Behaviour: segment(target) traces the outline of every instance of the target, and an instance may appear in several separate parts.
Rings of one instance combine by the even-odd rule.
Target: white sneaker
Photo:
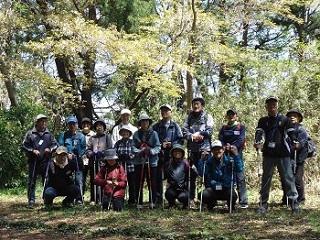
[[[137,207],[137,209],[142,209],[144,207],[140,204],[138,204]]]

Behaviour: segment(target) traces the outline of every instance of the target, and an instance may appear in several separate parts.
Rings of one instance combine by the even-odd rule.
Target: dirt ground
[[[290,210],[283,206],[272,205],[270,210],[265,214],[256,214],[256,205],[250,205],[248,209],[238,209],[230,215],[223,203],[212,212],[189,211],[177,209],[164,210],[160,209],[150,210],[146,208],[142,210],[128,209],[122,212],[101,212],[99,206],[91,206],[87,204],[83,207],[75,207],[67,209],[62,208],[58,201],[52,211],[45,211],[40,202],[35,209],[27,209],[25,199],[20,196],[0,195],[0,239],[79,239],[291,239],[320,239],[320,224],[319,220],[320,212],[318,202],[303,206],[300,213],[292,214]]]

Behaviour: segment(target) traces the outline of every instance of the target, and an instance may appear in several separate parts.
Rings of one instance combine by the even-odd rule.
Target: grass
[[[0,196],[0,234],[2,239],[217,239],[221,240],[236,239],[320,239],[320,228],[319,217],[320,213],[318,196],[309,196],[306,205],[302,207],[301,212],[293,215],[289,208],[275,204],[281,200],[281,191],[272,191],[270,202],[271,208],[266,214],[257,214],[255,211],[257,207],[257,191],[249,192],[250,205],[248,209],[237,209],[234,213],[229,214],[224,202],[219,202],[219,206],[212,212],[205,211],[201,213],[194,210],[171,209],[167,210],[157,209],[151,210],[146,207],[142,210],[132,209],[126,209],[121,212],[102,212],[100,206],[92,206],[87,203],[84,207],[62,208],[60,204],[63,198],[58,198],[53,211],[45,211],[42,203],[38,201],[35,209],[31,210],[26,208],[26,197],[25,190],[17,190],[10,191],[1,191]]]

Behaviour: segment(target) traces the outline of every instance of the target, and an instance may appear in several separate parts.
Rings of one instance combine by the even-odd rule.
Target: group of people
[[[106,134],[106,125],[104,119],[97,119],[94,123],[88,118],[83,118],[80,124],[81,131],[78,130],[78,119],[71,115],[67,120],[67,131],[63,132],[57,142],[46,126],[47,117],[41,114],[36,117],[34,128],[27,132],[23,141],[23,148],[27,151],[29,160],[28,207],[35,208],[35,186],[38,173],[42,175],[44,204],[48,208],[52,208],[54,198],[58,196],[66,196],[62,203],[65,206],[84,204],[84,194],[86,190],[86,180],[89,173],[90,203],[94,204],[101,203],[103,210],[109,210],[111,206],[115,211],[122,211],[126,199],[128,206],[143,207],[143,193],[145,180],[148,187],[148,205],[151,209],[164,204],[166,198],[169,209],[180,202],[183,208],[197,208],[195,201],[196,195],[200,203],[200,212],[204,205],[210,210],[216,206],[218,200],[226,200],[230,213],[234,210],[239,194],[239,208],[248,208],[248,200],[243,158],[246,128],[238,120],[238,114],[235,109],[226,110],[226,124],[220,127],[217,140],[212,141],[214,124],[212,116],[205,109],[205,102],[203,98],[197,97],[192,100],[192,111],[186,116],[182,128],[172,120],[172,107],[168,104],[160,105],[161,119],[154,124],[147,114],[140,114],[137,128],[130,123],[131,112],[128,108],[121,111],[121,123],[114,127],[111,134]],[[285,117],[278,112],[278,98],[269,96],[264,103],[269,116],[260,118],[256,130],[254,147],[263,155],[263,171],[260,194],[260,202],[258,212],[264,213],[268,208],[269,190],[274,167],[276,164],[280,174],[285,197],[289,199],[293,211],[299,211],[299,204],[305,201],[303,182],[303,166],[306,159],[306,143],[308,135],[304,127],[300,124],[303,118],[301,113],[295,109],[290,110]],[[200,191],[196,194],[196,179],[201,181]],[[185,140],[187,144],[186,152],[184,146]]]

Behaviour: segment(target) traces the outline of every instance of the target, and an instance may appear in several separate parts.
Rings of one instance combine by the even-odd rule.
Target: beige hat
[[[63,153],[67,154],[68,153],[67,148],[63,146],[59,146],[56,150],[56,153],[59,155]]]
[[[36,122],[41,119],[47,119],[47,116],[43,114],[40,114],[36,116],[35,120]]]

